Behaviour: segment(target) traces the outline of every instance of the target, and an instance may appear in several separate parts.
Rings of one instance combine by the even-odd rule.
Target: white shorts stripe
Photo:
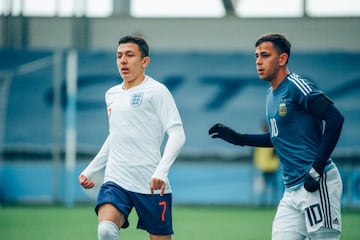
[[[325,172],[322,179],[321,178],[320,188],[320,192],[321,206],[324,217],[324,227],[327,228],[332,228],[331,210],[330,207],[330,200],[328,190],[326,183],[327,174]]]

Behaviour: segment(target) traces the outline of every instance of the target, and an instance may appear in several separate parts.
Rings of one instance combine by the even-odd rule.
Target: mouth
[[[121,74],[128,74],[129,72],[129,68],[125,67],[122,67],[120,70]]]
[[[258,74],[261,75],[264,73],[264,69],[257,69]]]

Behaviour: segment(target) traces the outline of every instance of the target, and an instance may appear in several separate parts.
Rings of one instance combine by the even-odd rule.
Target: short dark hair
[[[138,46],[141,53],[142,57],[146,57],[149,56],[149,48],[148,44],[144,38],[140,36],[130,35],[128,35],[123,37],[118,41],[118,45],[125,43],[134,43]]]
[[[288,55],[288,59],[290,58],[291,48],[291,44],[287,38],[284,34],[274,33],[268,33],[261,36],[257,39],[255,43],[255,47],[256,47],[262,43],[265,42],[272,42],[279,54],[285,53]]]

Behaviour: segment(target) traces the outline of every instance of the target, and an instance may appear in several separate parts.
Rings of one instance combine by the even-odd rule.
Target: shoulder
[[[151,90],[159,93],[163,93],[170,94],[170,92],[168,88],[162,83],[149,76],[146,77],[148,78],[146,83],[151,89]]]
[[[120,84],[115,85],[111,87],[106,91],[109,92],[118,91],[122,89],[122,83]]]
[[[289,88],[293,90],[301,93],[306,96],[307,95],[318,89],[315,83],[309,79],[302,76],[298,74],[294,73],[290,73],[287,77],[288,85],[289,83]]]
[[[147,76],[147,82],[149,85],[153,85],[152,86],[161,88],[165,87],[166,89],[166,86],[164,84],[157,80],[149,76]]]
[[[111,87],[107,90],[105,94],[106,96],[115,92],[117,92],[121,90],[122,88],[122,84],[117,84],[119,85],[116,85],[112,87]]]

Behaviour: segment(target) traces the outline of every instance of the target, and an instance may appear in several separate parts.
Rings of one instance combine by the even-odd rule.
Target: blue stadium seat
[[[248,150],[235,148],[225,143],[212,140],[207,135],[208,127],[217,122],[224,122],[243,132],[261,132],[261,123],[265,117],[264,112],[265,96],[268,84],[258,79],[252,53],[228,53],[156,52],[151,54],[152,60],[147,73],[167,85],[175,98],[184,123],[187,139],[183,154],[216,154],[222,152],[231,154],[248,153]],[[20,75],[16,70],[22,64],[53,55],[52,51],[22,51],[3,49],[0,52],[0,58],[5,60],[0,67],[0,72],[12,73],[13,77],[8,95],[4,139],[4,149],[32,149],[50,151],[53,140],[52,130],[53,92],[53,67],[50,65],[41,69]],[[360,72],[359,65],[360,53],[334,52],[317,53],[293,53],[289,64],[290,70],[302,74],[314,80],[335,102],[346,118],[343,132],[337,149],[360,149],[360,104]],[[111,86],[121,82],[116,66],[114,53],[102,51],[84,52],[79,51],[78,103],[77,124],[79,151],[96,152],[106,137],[107,131],[107,123],[104,99],[104,93]],[[66,106],[65,80],[63,75],[62,94],[62,107],[63,111],[62,126],[65,130],[64,111]],[[64,73],[66,64],[62,63]],[[64,130],[62,137],[64,142]]]

